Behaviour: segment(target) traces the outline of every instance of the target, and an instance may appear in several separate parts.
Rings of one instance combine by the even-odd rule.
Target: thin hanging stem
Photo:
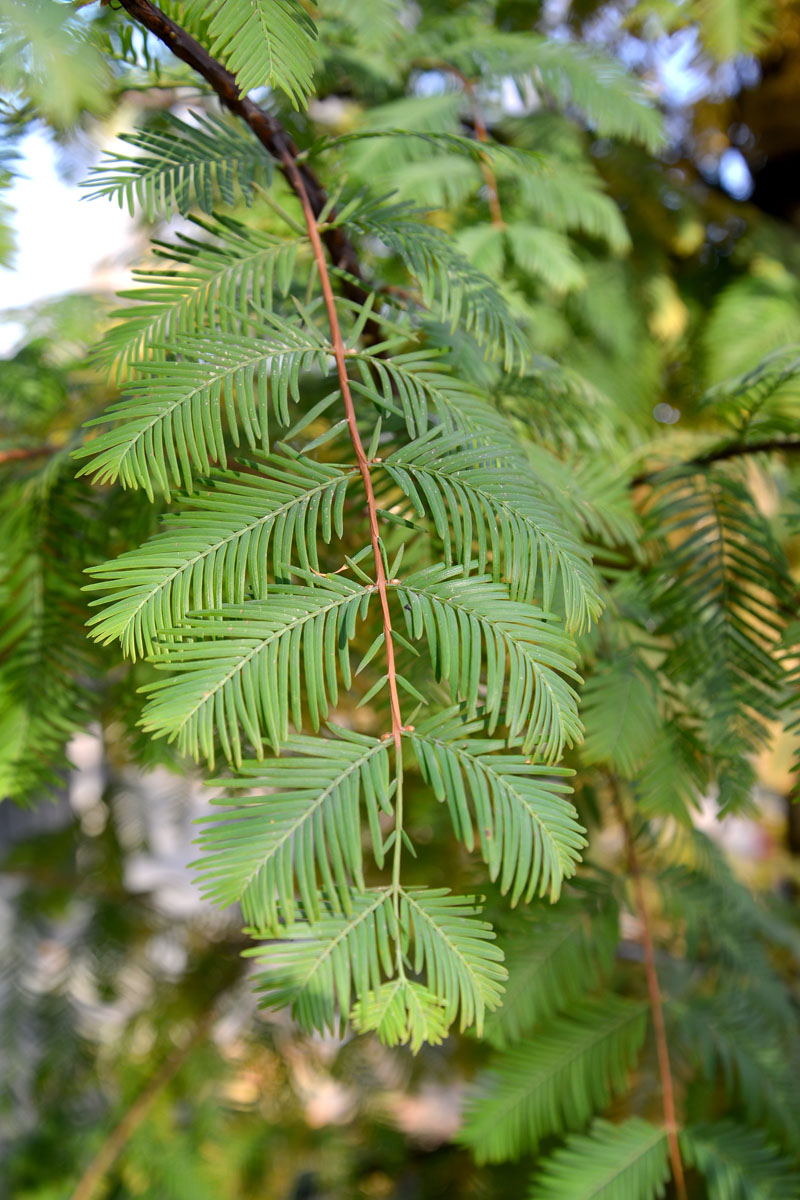
[[[365,489],[370,537],[374,561],[376,583],[381,605],[391,712],[391,733],[399,760],[403,727],[399,700],[391,618],[388,600],[388,582],[381,548],[377,507],[368,460],[358,428],[346,364],[346,352],[342,335],[326,258],[317,222],[296,163],[288,154],[283,163],[287,175],[300,200],[320,281],[330,328],[332,344],[349,433]]]
[[[396,947],[398,972],[403,975],[402,953],[399,932],[400,872],[402,855],[403,793],[402,737],[403,725],[399,699],[391,617],[388,600],[387,578],[381,546],[377,508],[369,464],[358,427],[347,369],[346,354],[327,263],[316,219],[295,163],[288,156],[284,163],[284,169],[300,200],[322,289],[330,330],[339,383],[344,404],[349,434],[365,489],[370,537],[373,554],[376,581],[381,607],[391,714],[391,733],[395,749],[396,789],[392,881],[393,902],[397,933]]]
[[[631,828],[623,807],[616,781],[612,776],[610,783],[612,797],[624,834],[628,866],[633,885],[636,908],[642,931],[642,942],[649,1001],[652,1015],[661,1090],[664,1124],[667,1133],[672,1173],[678,1200],[688,1200],[684,1172],[678,1137],[679,1125],[677,1119],[674,1090],[664,1018],[661,992],[656,969],[652,928],[645,898],[640,866]]]
[[[393,849],[392,893],[394,914],[396,929],[396,964],[399,977],[405,977],[400,930],[400,880],[402,853],[402,835],[404,814],[403,809],[403,765],[401,752],[399,747],[396,752],[395,828],[394,833],[395,840]]]
[[[496,176],[490,157],[486,154],[482,154],[480,160],[482,173],[487,192],[491,223],[495,228],[504,229],[505,223],[500,203]],[[488,144],[489,138],[482,112],[476,96],[474,85],[465,76],[460,76],[472,102],[472,112],[476,138],[483,144]]]

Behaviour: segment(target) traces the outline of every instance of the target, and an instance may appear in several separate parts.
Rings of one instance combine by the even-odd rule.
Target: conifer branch
[[[309,165],[297,161],[299,151],[293,140],[278,120],[246,96],[241,94],[236,78],[195,39],[149,0],[119,0],[121,6],[172,51],[180,59],[200,74],[215,92],[222,104],[246,123],[270,155],[276,160],[293,189],[300,196],[298,186],[302,187],[315,218],[319,217],[328,204],[328,194]],[[329,220],[321,236],[334,265],[343,272],[342,286],[346,295],[358,304],[366,299],[365,289],[361,286],[362,272],[357,250],[341,228],[333,227],[335,212],[329,211]],[[291,175],[287,166],[289,162],[293,167]]]
[[[677,1200],[687,1200],[687,1192],[678,1137],[679,1129],[676,1112],[674,1090],[663,1011],[662,997],[655,964],[655,955],[651,924],[644,893],[640,867],[630,824],[625,813],[616,780],[612,775],[609,781],[612,798],[624,835],[629,872],[633,883],[636,908],[642,931],[645,971],[655,1039],[665,1127],[669,1145],[669,1152]]]
[[[363,277],[357,251],[342,230],[331,226],[336,211],[329,207],[327,193],[313,171],[298,159],[298,148],[280,123],[247,97],[241,95],[236,79],[205,48],[148,0],[119,0],[123,7],[209,83],[223,104],[246,122],[279,166],[300,202],[323,294],[349,434],[365,490],[376,583],[381,608],[391,715],[391,733],[396,755],[395,828],[394,835],[392,885],[395,916],[399,930],[403,808],[402,789],[402,723],[388,594],[388,583],[381,546],[376,501],[367,456],[360,436],[347,370],[345,350],[325,250],[336,267],[343,273],[342,287],[348,298],[362,305],[368,296],[361,283]],[[380,340],[380,330],[371,318],[365,324],[363,335],[368,342]],[[404,973],[401,947],[398,934],[397,965],[401,977]],[[324,230],[320,230],[318,219],[324,209],[329,217]],[[483,127],[483,141],[488,138]]]

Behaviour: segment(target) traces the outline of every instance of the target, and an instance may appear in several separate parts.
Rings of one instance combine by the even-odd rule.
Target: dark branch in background
[[[425,68],[448,72],[458,79],[470,101],[472,112],[471,124],[477,140],[485,145],[490,139],[486,123],[480,104],[474,82],[457,67],[444,60],[432,59],[420,59],[418,65]],[[505,229],[505,224],[499,199],[496,175],[491,160],[485,153],[480,156],[480,165],[485,184],[492,225],[496,228]]]
[[[664,471],[682,466],[686,468],[694,467],[701,468],[736,457],[765,453],[787,451],[800,451],[800,438],[770,438],[746,443],[734,442],[723,445],[680,463],[671,464],[663,468],[638,474],[630,482],[630,487],[637,487],[650,482]]]
[[[175,55],[202,76],[214,91],[223,105],[244,120],[267,151],[278,163],[293,190],[301,197],[286,164],[290,160],[316,219],[329,201],[326,191],[313,171],[307,164],[297,161],[299,150],[279,121],[247,97],[241,95],[236,79],[204,47],[149,0],[119,0],[120,6],[165,44]],[[367,295],[358,254],[352,243],[342,230],[327,227],[319,232],[335,267],[347,273],[352,279],[342,279],[342,288],[348,298],[360,304],[365,302]],[[372,329],[373,340],[377,331]]]
[[[796,438],[774,438],[746,443],[732,443],[717,448],[698,456],[691,460],[693,465],[704,466],[738,456],[771,452],[800,450],[800,441]]]

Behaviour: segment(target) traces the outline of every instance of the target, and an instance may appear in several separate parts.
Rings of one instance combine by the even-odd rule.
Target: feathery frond
[[[329,576],[317,585],[274,584],[265,598],[239,606],[229,605],[193,616],[175,631],[181,640],[164,645],[155,660],[158,667],[173,671],[172,677],[148,686],[149,701],[141,723],[148,732],[177,741],[182,752],[214,762],[216,729],[225,757],[239,766],[242,756],[241,729],[261,758],[264,737],[276,752],[288,739],[290,717],[296,730],[302,730],[304,703],[315,732],[338,696],[337,665],[347,689],[351,680],[349,649],[359,619],[364,620],[375,586]]]
[[[794,1025],[780,1033],[765,1022],[759,1003],[754,1010],[746,993],[739,988],[718,986],[710,996],[696,995],[680,1015],[674,1041],[686,1059],[696,1068],[699,1063],[706,1079],[720,1082],[728,1096],[738,1098],[750,1122],[762,1126],[791,1146],[796,1145],[800,1132],[800,1085],[798,1081],[798,1049]]]
[[[349,914],[327,914],[312,923],[298,921],[284,928],[280,939],[246,950],[245,954],[256,959],[263,970],[256,977],[256,984],[262,995],[262,1006],[270,1008],[289,1008],[300,1026],[306,1030],[337,1030],[337,1010],[341,1024],[356,1001],[380,991],[383,974],[392,976],[394,965],[393,932],[395,928],[391,894],[388,889],[372,889],[362,894],[353,894]],[[254,929],[256,938],[261,931]]]
[[[627,1074],[639,1050],[645,1033],[645,1009],[642,1004],[608,995],[597,1001],[586,1001],[572,1009],[569,1016],[558,1016],[540,1025],[531,1038],[494,1057],[491,1068],[468,1105],[465,1124],[458,1139],[469,1147],[479,1162],[495,1162],[515,1158],[536,1147],[541,1138],[554,1131],[583,1125],[589,1117],[625,1087]]]
[[[442,543],[446,564],[460,563],[466,569],[473,560],[481,573],[491,564],[494,579],[507,581],[511,598],[526,603],[533,601],[540,582],[544,609],[550,610],[559,586],[570,630],[581,630],[600,613],[600,603],[587,553],[549,505],[533,475],[497,454],[488,439],[479,439],[477,445],[465,446],[463,436],[435,430],[394,452],[383,464],[383,469],[410,500],[416,513],[430,518]]]
[[[662,120],[640,82],[615,59],[587,46],[525,32],[508,32],[476,22],[472,36],[451,42],[447,48],[448,59],[470,75],[500,79],[511,77],[523,86],[532,80],[535,86],[544,91],[562,108],[575,107],[600,135],[640,142],[653,151],[663,142]]]
[[[460,1030],[473,1026],[480,1037],[486,1011],[496,1008],[501,1000],[506,972],[502,964],[504,955],[494,942],[495,934],[488,922],[477,920],[481,910],[474,905],[472,897],[453,895],[446,889],[413,888],[400,890],[400,927],[404,938],[410,935],[413,941],[413,969],[418,974],[423,972],[433,993],[443,999],[445,1018],[450,1025],[460,1011]]]
[[[583,731],[578,717],[576,694],[568,680],[581,681],[571,662],[572,641],[538,609],[512,600],[506,587],[482,575],[465,577],[461,569],[435,566],[420,570],[397,585],[410,637],[418,641],[424,634],[436,676],[449,682],[454,699],[464,700],[468,715],[474,715],[480,702],[486,711],[490,734],[502,716],[509,729],[509,739],[520,739],[525,754],[533,750],[547,762],[556,761],[565,746],[579,742]],[[482,665],[485,664],[485,683],[482,689]]]
[[[705,711],[709,743],[718,763],[722,807],[737,804],[745,789],[735,780],[747,778],[740,770],[744,758],[765,744],[768,722],[776,716],[784,676],[777,648],[791,604],[791,585],[785,561],[768,523],[741,482],[724,470],[682,470],[666,475],[648,515],[651,529],[670,547],[652,574],[653,607],[659,622],[657,633],[672,640],[673,649],[666,664],[672,676],[692,688]]]
[[[118,322],[106,332],[94,355],[97,361],[108,367],[115,379],[123,378],[139,363],[167,358],[171,346],[180,344],[181,337],[205,328],[238,335],[253,323],[253,306],[262,311],[271,311],[274,299],[286,296],[292,283],[298,253],[307,242],[303,237],[281,238],[247,227],[232,218],[216,214],[209,220],[189,217],[195,226],[212,240],[178,232],[176,243],[154,242],[157,255],[179,267],[135,272],[134,280],[143,286],[119,293],[120,297],[135,303],[112,314]]]
[[[531,1182],[530,1200],[634,1200],[653,1200],[664,1195],[669,1174],[667,1134],[665,1130],[634,1116],[618,1125],[599,1119],[594,1122],[588,1134],[569,1136],[565,1145],[546,1158]]]
[[[57,129],[66,129],[85,112],[102,115],[108,108],[109,65],[102,54],[98,39],[89,31],[74,10],[54,0],[1,0],[0,5],[0,89],[10,96],[18,95],[32,105],[36,114],[48,121]]]
[[[119,638],[125,655],[132,658],[153,654],[158,637],[181,623],[189,611],[242,603],[249,596],[257,600],[267,597],[270,560],[275,580],[287,582],[292,563],[304,570],[319,571],[318,536],[327,544],[333,536],[342,537],[344,501],[353,472],[285,451],[281,453],[240,460],[248,472],[226,470],[210,477],[211,489],[197,493],[170,518],[165,529],[140,547],[87,571],[95,581],[86,590],[101,593],[92,603],[103,608],[91,620],[92,636],[104,644]]]
[[[756,367],[737,378],[723,382],[707,390],[701,399],[702,407],[724,421],[741,441],[782,433],[789,435],[795,433],[798,402],[800,398],[800,355],[798,345],[780,348],[762,359]]]
[[[211,56],[222,55],[230,71],[235,74],[242,94],[269,84],[284,91],[296,109],[304,107],[311,89],[316,54],[315,49],[316,29],[312,20],[298,0],[210,0],[186,0],[184,7],[190,19],[200,15],[207,20]]]
[[[696,1167],[704,1176],[708,1189],[709,1200],[794,1200],[800,1191],[800,1171],[772,1145],[760,1131],[727,1120],[713,1123],[687,1126],[680,1135],[681,1149],[688,1163]]]
[[[373,851],[379,866],[383,863],[383,838],[379,822],[381,812],[392,814],[388,743],[332,726],[332,738],[288,737],[280,759],[241,763],[237,776],[217,782],[232,790],[237,802],[206,830],[198,841],[205,855],[196,865],[206,894],[218,904],[241,903],[245,921],[261,931],[278,930],[281,919],[290,926],[296,918],[295,895],[311,922],[322,920],[322,891],[333,915],[351,912],[353,888],[364,892],[361,835],[362,806],[372,834]]]
[[[501,358],[506,371],[518,368],[528,356],[525,342],[502,294],[491,280],[472,266],[441,230],[425,221],[426,212],[407,204],[364,204],[361,208],[346,214],[346,224],[356,232],[376,237],[403,260],[408,270],[418,281],[424,303],[441,314],[441,319],[453,329],[460,325],[472,334],[484,348],[487,357]]]
[[[664,129],[661,115],[639,79],[613,58],[589,47],[552,38],[535,38],[527,34],[523,55],[529,47],[536,80],[562,107],[573,106],[581,112],[591,127],[601,136],[639,142],[653,152],[664,143]]]
[[[424,1043],[439,1045],[446,1037],[449,1026],[442,1000],[427,987],[406,977],[400,977],[382,985],[376,992],[370,992],[353,1007],[351,1022],[360,1033],[375,1032],[384,1045],[408,1044],[415,1055]]]
[[[549,1020],[559,1011],[566,1011],[588,991],[595,990],[608,975],[619,940],[619,919],[616,907],[603,894],[601,903],[589,890],[562,895],[558,905],[551,908],[539,906],[518,915],[514,930],[503,942],[509,976],[502,1007],[493,1014],[487,1025],[487,1038],[495,1047],[504,1048],[531,1034],[539,1023]]]
[[[584,286],[586,281],[584,272],[566,237],[550,229],[523,220],[507,224],[502,236],[510,258],[526,274],[539,279],[556,293],[564,293]]]
[[[773,31],[773,12],[770,0],[698,0],[696,11],[704,44],[714,57],[721,61],[730,60],[741,54],[755,54],[764,49]]]
[[[441,352],[424,347],[388,354],[390,343],[382,343],[366,352],[354,351],[351,357],[361,377],[350,379],[353,391],[368,398],[380,408],[403,414],[409,438],[421,438],[438,420],[444,433],[464,432],[479,434],[488,439],[507,458],[524,461],[515,432],[508,419],[488,402],[483,392],[467,379],[460,378],[452,366],[442,362]]]
[[[562,451],[563,457],[557,456],[538,444],[526,445],[528,469],[536,475],[543,495],[555,510],[565,526],[576,528],[580,542],[586,540],[592,545],[628,547],[638,556],[641,531],[632,506],[629,487],[615,466],[587,453],[579,456]]]
[[[93,169],[84,187],[92,188],[86,199],[108,198],[115,200],[131,214],[141,210],[151,223],[158,217],[170,218],[175,213],[185,215],[197,207],[210,215],[220,202],[231,207],[241,198],[248,204],[252,203],[254,184],[270,185],[273,164],[260,145],[236,126],[211,115],[193,114],[194,124],[190,124],[168,113],[164,115],[165,130],[140,130],[119,136],[139,154],[107,152],[101,164]]]
[[[80,595],[81,563],[86,547],[71,536],[76,526],[91,526],[101,518],[90,490],[67,477],[63,461],[52,467],[52,478],[5,486],[0,512],[0,592],[3,604],[3,620],[0,629],[0,795],[28,802],[62,784],[69,766],[65,748],[73,734],[89,723],[97,702],[89,685],[97,667],[81,629],[86,613]]]
[[[356,1004],[357,1021],[384,1021],[383,1005],[394,1001],[391,1023],[404,1025],[409,1037],[417,1038],[420,1021],[432,1022],[434,1036],[441,1036],[443,1024],[450,1025],[460,1012],[462,1029],[473,1023],[480,1029],[485,1011],[499,1004],[505,973],[490,925],[476,918],[479,912],[470,897],[453,896],[445,889],[400,889],[398,915],[393,908],[391,889],[372,889],[352,896],[352,910],[348,916],[323,916],[318,922],[288,925],[280,941],[246,952],[263,960],[266,970],[257,981],[267,1007],[289,1007],[303,1028],[334,1028],[337,1010],[343,1020]],[[415,974],[424,970],[429,994],[439,1000],[438,1006],[414,993],[390,996],[384,989],[381,975],[395,975],[398,938],[403,960],[411,955]],[[396,1010],[400,1002],[406,1004],[406,1017],[400,1022]]]
[[[273,316],[260,339],[216,332],[212,336],[183,334],[172,350],[180,354],[180,360],[140,364],[137,369],[140,378],[127,384],[123,400],[111,406],[104,416],[89,424],[105,423],[114,418],[119,423],[89,441],[76,455],[92,460],[79,471],[102,483],[120,480],[125,487],[142,487],[151,497],[156,487],[169,497],[172,486],[184,486],[191,492],[194,474],[208,474],[212,463],[226,460],[225,420],[233,446],[240,444],[240,429],[250,447],[269,447],[269,408],[280,424],[289,425],[289,401],[299,399],[299,374],[315,367],[326,374],[324,341],[307,327],[300,329]]]
[[[604,193],[600,179],[582,164],[565,163],[549,158],[539,171],[521,171],[518,163],[511,159],[505,159],[498,163],[497,171],[500,179],[506,178],[518,187],[522,205],[526,213],[537,218],[549,228],[559,231],[581,232],[605,242],[617,254],[625,254],[630,248],[630,236],[619,210],[612,199]]]
[[[502,893],[511,891],[511,903],[549,893],[551,900],[557,900],[563,880],[573,875],[580,850],[586,843],[573,805],[566,798],[571,789],[561,780],[572,773],[568,769],[534,764],[523,755],[496,753],[506,747],[504,740],[475,737],[484,723],[464,720],[455,709],[427,719],[409,734],[423,774],[439,800],[448,803],[455,832],[472,851],[477,830],[479,845],[491,879],[499,879]]]
[[[600,662],[583,686],[582,715],[585,727],[585,736],[580,755],[587,764],[604,763],[629,779],[645,759],[659,731],[660,717],[658,710],[658,684],[654,674],[635,650],[631,648],[616,651],[610,659]]]

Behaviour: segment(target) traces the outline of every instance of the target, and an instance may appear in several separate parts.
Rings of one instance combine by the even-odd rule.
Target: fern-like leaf
[[[392,975],[394,967],[393,933],[395,924],[391,895],[386,888],[353,895],[349,914],[327,914],[314,923],[296,922],[281,931],[281,939],[244,951],[246,955],[255,958],[263,969],[256,977],[256,984],[263,997],[262,1006],[272,1008],[289,1008],[304,1031],[335,1029],[344,1020],[357,1000],[379,992],[383,974]],[[257,938],[260,931],[256,928],[253,933]]]
[[[102,595],[92,603],[103,607],[92,619],[93,637],[104,644],[119,638],[125,654],[132,658],[153,653],[157,636],[182,622],[189,610],[209,609],[267,596],[270,560],[275,578],[286,583],[293,561],[306,570],[319,570],[317,537],[328,543],[333,535],[342,537],[344,500],[352,472],[287,453],[254,457],[245,464],[256,470],[236,474],[230,469],[211,478],[212,489],[199,493],[168,520],[167,528],[140,547],[88,571],[95,581],[87,588]]]
[[[487,1024],[487,1038],[496,1048],[508,1047],[530,1035],[539,1023],[549,1020],[559,1011],[566,1011],[587,992],[597,987],[608,975],[619,940],[618,911],[605,897],[601,904],[589,891],[562,896],[558,905],[550,908],[539,906],[518,915],[512,933],[503,941],[509,975],[502,1007],[495,1012]]]
[[[409,271],[418,280],[424,302],[438,309],[444,322],[454,329],[459,325],[471,332],[491,357],[502,357],[504,368],[510,370],[519,367],[528,356],[525,342],[502,294],[489,278],[474,268],[441,231],[424,220],[425,211],[404,204],[379,206],[367,205],[347,215],[347,224],[356,231],[376,237],[401,258]]]
[[[469,37],[451,42],[447,47],[448,59],[470,75],[501,79],[511,77],[523,86],[532,82],[562,107],[571,106],[580,110],[587,121],[600,135],[638,141],[651,150],[656,150],[663,140],[662,120],[638,79],[615,59],[585,45],[524,32],[506,32],[480,22]]]
[[[557,1150],[546,1159],[531,1181],[530,1200],[653,1200],[663,1196],[670,1173],[667,1135],[665,1130],[639,1118],[633,1117],[618,1125],[599,1119],[594,1122],[588,1134],[569,1136],[564,1147]]]
[[[359,618],[364,619],[374,586],[330,577],[318,586],[275,584],[265,599],[240,606],[224,606],[204,615],[195,616],[179,629],[181,642],[164,646],[155,664],[173,671],[172,678],[149,685],[147,692],[150,698],[141,723],[148,732],[176,740],[182,752],[214,762],[216,729],[226,758],[239,765],[242,755],[241,728],[261,758],[264,736],[276,751],[286,742],[290,717],[297,731],[303,727],[303,699],[315,731],[338,696],[337,664],[346,688],[350,686],[351,676],[348,648]]]
[[[415,981],[402,977],[383,984],[375,993],[369,993],[355,1005],[351,1017],[354,1028],[363,1033],[374,1031],[384,1045],[410,1044],[411,1053],[417,1053],[424,1043],[435,1045],[443,1042],[449,1027],[443,1003],[430,989]]]
[[[791,584],[785,560],[769,525],[741,481],[721,470],[669,472],[659,487],[649,517],[651,527],[669,547],[652,575],[653,608],[660,621],[657,633],[670,638],[674,647],[667,662],[671,677],[692,688],[707,717],[708,741],[718,765],[721,806],[736,805],[748,795],[748,758],[767,742],[768,722],[776,718],[784,675],[777,647],[791,606]]]
[[[688,1126],[680,1135],[681,1149],[686,1162],[701,1172],[707,1184],[709,1200],[795,1200],[800,1192],[800,1171],[770,1143],[761,1131],[728,1121],[719,1121],[712,1124]]]
[[[549,893],[552,901],[559,897],[562,881],[573,874],[585,839],[574,808],[565,796],[571,791],[563,779],[571,774],[568,769],[534,764],[523,755],[496,753],[505,748],[505,741],[475,737],[483,722],[461,720],[456,710],[437,715],[416,726],[410,735],[422,772],[438,799],[447,802],[456,833],[472,851],[477,829],[478,841],[492,881],[499,878],[501,892],[511,892],[511,903]]]
[[[389,1022],[404,1024],[411,1038],[420,1021],[432,1021],[437,1036],[460,1014],[462,1028],[474,1023],[480,1028],[485,1011],[499,1004],[505,972],[491,926],[477,918],[479,911],[471,897],[453,896],[445,889],[399,889],[397,912],[392,889],[375,889],[351,896],[352,911],[346,916],[325,915],[315,923],[298,922],[283,929],[281,941],[247,952],[263,960],[266,970],[257,980],[269,1007],[290,1006],[297,1020],[306,1029],[335,1028],[337,1011],[341,1021],[355,1008],[357,1022],[379,1024],[385,1019],[384,1004],[392,1005]],[[439,1001],[431,1013],[431,999],[384,991],[382,975],[397,975],[397,946],[414,973],[425,972],[427,992]],[[407,1005],[405,1019],[397,1016],[400,1003]]]
[[[212,56],[222,55],[229,69],[235,74],[242,93],[267,85],[283,89],[296,109],[303,107],[311,90],[315,58],[316,27],[298,0],[210,0],[188,0],[185,6],[189,18],[200,16],[208,20],[209,51]]]
[[[546,761],[556,761],[565,746],[580,742],[582,730],[577,712],[577,696],[568,680],[581,681],[572,665],[572,640],[539,610],[512,600],[506,588],[481,575],[464,577],[461,568],[427,567],[397,585],[410,636],[416,640],[425,636],[436,676],[447,680],[455,697],[464,700],[468,714],[473,716],[480,701],[488,716],[490,734],[502,715],[511,739],[519,738],[525,753],[535,752]],[[485,684],[482,689],[482,663],[485,663]]]
[[[538,171],[521,171],[519,162],[512,159],[502,160],[498,165],[498,174],[516,184],[526,214],[537,218],[548,227],[560,231],[581,232],[604,241],[615,254],[624,254],[630,247],[630,237],[621,214],[613,200],[603,192],[599,178],[582,164],[561,162],[551,157]]]
[[[629,779],[649,753],[660,729],[658,706],[658,681],[654,674],[632,649],[617,651],[610,660],[601,662],[585,683],[582,700],[582,715],[586,734],[580,756],[588,764],[604,763]]]
[[[416,513],[430,517],[443,544],[445,563],[468,565],[474,559],[480,572],[491,563],[495,579],[507,580],[512,599],[531,603],[540,582],[544,609],[551,609],[556,588],[560,586],[568,629],[581,630],[600,613],[600,601],[586,551],[543,497],[533,475],[515,463],[496,458],[486,444],[464,449],[464,438],[435,430],[391,454],[382,468],[410,500]]]
[[[753,1122],[764,1126],[788,1145],[795,1146],[800,1136],[800,1086],[798,1082],[798,1053],[794,1025],[783,1031],[783,1036],[766,1022],[760,1004],[752,1004],[745,990],[717,987],[710,996],[694,995],[691,1004],[681,1013],[676,1029],[678,1036],[675,1040],[687,1062],[696,1070],[698,1065],[707,1079],[721,1082],[727,1094],[739,1098],[749,1119]]]
[[[111,314],[119,322],[107,331],[95,354],[97,361],[108,367],[116,380],[127,376],[136,362],[164,359],[170,346],[179,344],[182,336],[204,327],[238,335],[254,320],[250,302],[260,310],[270,311],[274,297],[286,296],[292,281],[298,251],[306,242],[302,237],[283,239],[245,226],[229,217],[217,215],[211,220],[189,217],[202,233],[198,239],[178,232],[176,243],[155,242],[156,255],[180,267],[136,272],[133,277],[140,287],[119,293],[122,298],[135,303]]]
[[[241,430],[251,448],[269,445],[269,407],[281,424],[289,425],[289,401],[299,399],[299,373],[316,365],[325,371],[323,342],[311,332],[274,318],[261,339],[214,332],[214,337],[184,334],[171,350],[179,352],[182,360],[139,365],[139,379],[127,385],[125,396],[94,424],[116,419],[117,425],[87,442],[75,456],[92,459],[78,474],[91,474],[99,483],[120,480],[125,487],[142,487],[151,498],[156,487],[169,497],[172,486],[184,485],[190,491],[195,473],[208,474],[212,463],[226,460],[225,417],[233,444],[239,446]]]
[[[462,432],[482,434],[507,456],[523,464],[524,460],[513,428],[505,416],[491,406],[478,388],[441,361],[441,353],[426,347],[400,352],[387,342],[371,348],[370,352],[352,352],[352,358],[358,368],[360,377],[351,380],[352,390],[368,398],[379,407],[402,415],[410,438],[421,438],[438,419],[446,433]]]
[[[448,889],[414,888],[400,891],[400,924],[404,939],[412,937],[414,949],[413,967],[417,974],[423,972],[432,992],[443,999],[445,1018],[450,1025],[460,1010],[460,1030],[474,1025],[477,1035],[481,1036],[486,1009],[493,1010],[500,1003],[506,974],[502,952],[495,943],[495,933],[489,923],[477,919],[480,912],[470,897],[451,895]]]
[[[730,60],[741,54],[757,54],[767,46],[774,31],[774,11],[770,0],[698,0],[696,11],[703,41],[714,57],[720,61]]]
[[[322,919],[319,880],[332,914],[352,912],[352,888],[364,891],[361,838],[362,807],[366,813],[379,866],[383,861],[380,813],[391,813],[389,759],[387,742],[335,728],[331,738],[289,737],[280,758],[262,763],[243,762],[235,778],[216,781],[235,792],[238,801],[199,838],[204,857],[197,864],[206,895],[219,904],[241,903],[245,921],[262,931],[277,930],[281,919],[289,925],[296,919],[295,895],[311,922]],[[238,798],[242,791],[255,793]]]
[[[541,1138],[560,1129],[579,1127],[626,1086],[627,1074],[641,1046],[645,1030],[645,1005],[606,995],[600,1000],[573,1007],[569,1016],[558,1016],[538,1027],[534,1037],[496,1056],[476,1095],[470,1100],[459,1140],[469,1147],[479,1162],[495,1162],[515,1158],[536,1147]]]
[[[272,172],[272,162],[258,143],[235,126],[213,116],[194,115],[195,124],[189,124],[168,113],[163,118],[165,130],[138,130],[120,137],[140,153],[130,155],[107,152],[104,161],[93,169],[85,186],[92,189],[86,199],[108,198],[115,200],[132,214],[140,210],[151,223],[158,217],[170,218],[175,213],[185,215],[197,206],[207,214],[212,214],[218,198],[232,208],[240,197],[251,204],[254,183],[270,184]]]

